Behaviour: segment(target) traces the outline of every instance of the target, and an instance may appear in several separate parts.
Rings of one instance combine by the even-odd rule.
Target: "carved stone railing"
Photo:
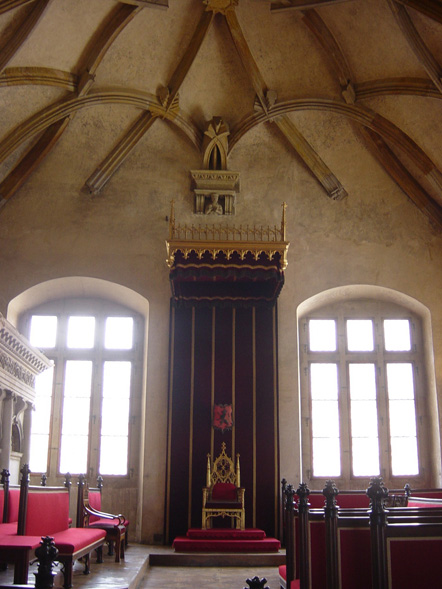
[[[261,226],[251,225],[228,226],[223,224],[203,225],[182,225],[175,222],[174,202],[172,200],[169,224],[169,238],[166,243],[167,249],[167,262],[170,268],[174,266],[176,252],[180,251],[186,260],[191,252],[195,252],[200,260],[207,251],[214,260],[220,252],[224,253],[228,261],[236,252],[242,260],[250,252],[256,261],[262,253],[267,255],[270,260],[274,258],[276,254],[280,254],[281,266],[282,271],[287,267],[287,251],[290,243],[286,241],[286,220],[285,216],[286,204],[281,205],[283,209],[281,226]]]

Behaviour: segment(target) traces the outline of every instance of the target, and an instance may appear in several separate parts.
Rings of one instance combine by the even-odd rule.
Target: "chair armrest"
[[[244,498],[245,488],[241,487],[237,488],[237,498],[238,502],[242,502],[241,503],[244,508]]]
[[[86,504],[85,503],[84,508],[85,513],[88,517],[91,515],[93,515],[103,519],[107,519],[111,520],[114,519],[118,519],[120,524],[121,526],[124,522],[126,518],[121,514],[115,515],[117,514],[111,514],[100,511],[97,510],[93,508]]]
[[[203,506],[205,505],[210,496],[210,488],[208,487],[203,487]]]

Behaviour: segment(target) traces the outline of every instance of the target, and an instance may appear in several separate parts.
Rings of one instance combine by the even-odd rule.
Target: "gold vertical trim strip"
[[[173,387],[174,365],[174,352],[175,330],[175,308],[172,308],[171,325],[170,359],[169,375],[168,408],[168,422],[167,445],[168,449],[167,464],[167,477],[166,500],[166,543],[169,542],[170,509],[170,483],[171,461],[171,441],[172,419],[172,413],[173,399],[172,395]]]
[[[253,306],[252,313],[252,371],[253,369],[252,377],[252,384],[253,390],[252,394],[253,402],[252,400],[253,412],[253,430],[252,434],[253,444],[253,528],[256,528],[256,308]]]
[[[212,324],[211,343],[212,347],[211,364],[211,417],[210,415],[211,423],[211,436],[210,447],[211,457],[213,460],[214,452],[214,429],[212,423],[214,412],[215,388],[215,334],[216,330],[215,326],[216,314],[216,309],[214,306],[212,309]]]
[[[272,327],[273,345],[273,387],[274,409],[274,462],[275,468],[274,475],[275,487],[274,522],[275,534],[277,531],[279,526],[278,509],[279,480],[278,472],[279,474],[278,443],[278,392],[277,369],[277,349],[276,326],[277,328],[276,319],[276,304],[272,311],[272,319],[273,323]]]
[[[191,343],[191,373],[190,394],[189,427],[189,468],[188,491],[188,528],[191,528],[192,504],[192,488],[193,444],[193,424],[194,402],[194,383],[195,361],[195,307],[192,307]]]
[[[236,325],[236,310],[234,307],[232,310],[232,341],[231,345],[232,351],[232,407],[233,411],[232,442],[232,459],[235,459],[236,433],[235,426],[236,417],[235,416],[236,401],[235,397],[236,393],[235,384],[235,374],[236,366],[235,359],[236,351],[235,347]]]

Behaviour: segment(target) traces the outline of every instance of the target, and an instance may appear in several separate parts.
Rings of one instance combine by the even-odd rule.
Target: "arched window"
[[[142,410],[142,382],[145,323],[143,315],[115,301],[96,297],[65,297],[45,302],[20,313],[19,328],[29,339],[31,344],[42,350],[54,363],[54,370],[43,373],[36,384],[36,405],[32,420],[30,468],[32,472],[46,472],[53,475],[84,473],[91,477],[98,475],[131,476],[139,451],[134,446],[139,440]]]
[[[435,474],[433,439],[434,424],[431,415],[434,401],[428,376],[428,361],[425,352],[422,318],[410,308],[386,299],[338,297],[334,292],[333,303],[323,299],[319,305],[313,305],[300,314],[299,333],[301,372],[302,459],[304,478],[319,485],[326,479],[333,479],[343,488],[357,488],[366,485],[370,476],[381,475],[389,488],[401,488],[407,481],[414,487],[438,484]]]

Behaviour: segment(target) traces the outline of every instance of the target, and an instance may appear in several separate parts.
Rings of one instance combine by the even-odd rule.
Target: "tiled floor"
[[[131,544],[127,551],[125,560],[119,563],[115,563],[113,557],[105,556],[103,564],[96,564],[93,559],[91,563],[91,572],[88,576],[83,574],[83,565],[77,562],[74,568],[73,589],[177,589],[220,588],[237,589],[250,588],[246,581],[256,576],[267,579],[266,587],[270,589],[279,589],[278,572],[278,567],[202,567],[188,566],[184,567],[160,566],[149,566],[149,554],[167,551],[164,547]],[[7,571],[0,573],[0,584],[12,584],[13,570],[10,566]],[[36,565],[30,567],[29,584],[30,588],[35,586],[35,579]],[[59,571],[55,578],[54,589],[62,587],[63,577]]]

